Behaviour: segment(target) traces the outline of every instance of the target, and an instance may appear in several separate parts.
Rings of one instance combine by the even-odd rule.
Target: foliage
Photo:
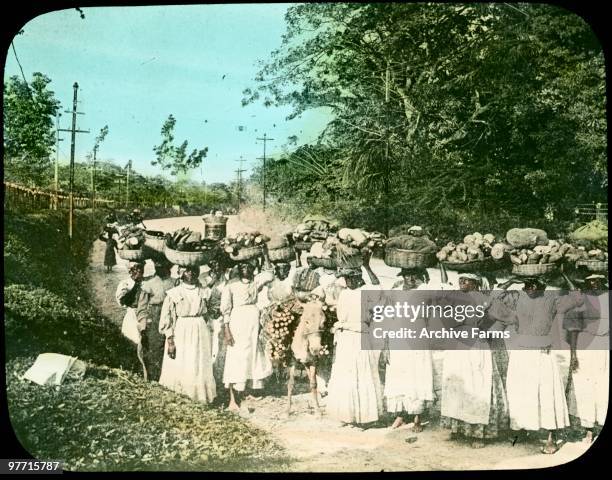
[[[79,381],[66,381],[61,387],[39,386],[20,379],[35,357],[21,357],[8,362],[6,367],[8,404],[11,423],[20,442],[35,458],[60,458],[65,461],[65,469],[82,471],[147,470],[257,470],[276,465],[277,469],[286,469],[283,454],[267,434],[247,424],[237,416],[199,404],[125,371],[89,364],[84,378]]]
[[[157,159],[151,162],[152,165],[158,165],[163,169],[170,169],[172,175],[185,174],[191,169],[196,168],[200,166],[208,151],[208,146],[200,150],[194,149],[188,156],[187,153],[188,142],[186,140],[179,146],[174,145],[174,128],[176,124],[176,120],[173,115],[169,115],[161,129],[162,143],[158,146],[153,146]]]
[[[465,231],[477,230],[479,222],[504,224],[509,219],[520,225],[544,221],[544,212],[552,212],[554,220],[569,219],[576,204],[604,199],[607,183],[604,61],[601,47],[589,26],[581,18],[565,10],[546,5],[385,3],[371,4],[310,4],[293,5],[286,14],[287,30],[280,45],[262,65],[255,88],[245,90],[244,104],[255,101],[293,107],[292,118],[312,109],[328,109],[334,115],[317,144],[305,148],[317,149],[317,157],[335,168],[321,175],[298,150],[268,164],[265,177],[274,179],[278,204],[296,203],[311,208],[343,209],[380,229],[422,217],[442,229],[455,229],[475,220]]]
[[[16,76],[11,76],[4,84],[3,109],[4,161],[5,173],[9,178],[16,179],[32,184],[40,180],[49,164],[49,157],[53,149],[55,142],[54,120],[60,105],[59,101],[55,99],[54,94],[48,87],[51,79],[41,73],[36,72],[28,83]]]

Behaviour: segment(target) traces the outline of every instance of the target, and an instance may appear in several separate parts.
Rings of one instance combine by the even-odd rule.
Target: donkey
[[[291,412],[292,400],[292,393],[294,385],[295,368],[301,364],[305,367],[308,375],[311,391],[318,415],[321,416],[322,412],[319,404],[317,387],[316,374],[317,363],[322,346],[321,335],[324,329],[326,318],[323,308],[323,303],[319,300],[312,300],[303,304],[303,311],[301,315],[299,323],[295,330],[291,346],[291,359],[288,368],[288,405],[286,414],[289,416]]]

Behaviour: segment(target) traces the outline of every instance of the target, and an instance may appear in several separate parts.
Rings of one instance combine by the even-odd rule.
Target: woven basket
[[[514,275],[523,276],[537,276],[544,275],[553,271],[557,268],[557,264],[551,263],[546,264],[527,264],[513,265],[512,272]]]
[[[296,241],[294,245],[294,248],[301,251],[307,250],[305,251],[310,251],[311,248],[314,242],[308,241],[309,242],[303,241]]]
[[[204,215],[202,218],[205,224],[208,225],[226,225],[227,221],[228,221],[228,217],[222,216],[221,217],[213,215]]]
[[[145,247],[155,252],[163,254],[165,245],[165,237],[154,236],[149,234],[145,232],[144,236],[145,238]]]
[[[243,247],[239,249],[237,254],[235,255],[231,253],[229,255],[232,260],[237,262],[244,261],[259,257],[262,255],[262,249],[260,245],[250,247]]]
[[[285,262],[289,261],[293,258],[295,254],[293,248],[288,246],[278,248],[269,250],[268,254],[270,261],[275,262]]]
[[[313,265],[317,267],[322,267],[328,269],[336,269],[337,265],[336,259],[327,257],[322,258],[318,257],[309,257]]]
[[[118,252],[120,258],[130,261],[140,261],[145,260],[145,256],[143,248],[134,250],[126,249],[119,249]]]
[[[480,272],[501,270],[507,266],[508,262],[506,258],[496,259],[490,257],[483,260],[474,260],[466,262],[456,263],[446,261],[442,262],[447,270],[459,272]]]
[[[188,266],[198,266],[206,264],[212,259],[215,254],[214,250],[191,252],[178,251],[171,248],[166,243],[164,253],[168,261],[176,265],[187,267]]]
[[[589,271],[596,272],[608,272],[608,261],[592,260],[578,260],[576,263],[576,267],[585,266]]]
[[[387,265],[400,268],[424,268],[431,267],[435,262],[435,253],[425,253],[395,248],[387,248],[385,251],[385,258],[384,260]]]
[[[363,257],[360,251],[357,250],[357,253],[345,256],[341,258],[341,257],[336,254],[333,258],[338,268],[360,268],[363,264]]]

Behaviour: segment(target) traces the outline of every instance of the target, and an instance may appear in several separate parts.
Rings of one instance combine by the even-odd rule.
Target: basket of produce
[[[541,264],[537,263],[531,264],[528,263],[524,264],[514,264],[512,270],[512,274],[519,276],[539,276],[547,274],[557,269],[557,264],[553,263],[545,263]]]
[[[390,238],[386,243],[385,252],[385,262],[388,266],[403,268],[424,268],[432,266],[435,262],[435,254],[437,250],[436,244],[425,235],[420,227],[412,227],[408,234]]]
[[[607,223],[603,222],[600,220],[594,220],[578,228],[570,234],[570,239],[576,243],[587,243],[592,246],[599,249],[607,249],[608,241],[608,228]]]
[[[145,247],[149,250],[156,253],[163,254],[164,251],[166,234],[164,232],[147,230],[144,234],[145,241],[144,242]]]
[[[183,228],[175,232],[166,239],[164,253],[167,259],[172,263],[181,266],[199,266],[207,263],[218,254],[218,243],[210,239],[202,239],[200,232],[193,232],[189,229]]]
[[[592,260],[578,260],[576,263],[576,267],[584,267],[590,271],[595,272],[608,272],[608,261]]]
[[[268,254],[270,261],[275,262],[289,262],[294,258],[295,254],[293,248],[289,246],[286,246],[268,250]]]
[[[503,242],[496,242],[494,234],[487,234],[483,235],[478,232],[464,236],[462,242],[457,244],[450,242],[441,249],[436,255],[437,259],[444,264],[446,269],[461,272],[492,271],[503,269],[508,265],[507,257],[507,253],[512,247]]]
[[[293,334],[299,322],[299,317],[303,310],[298,302],[286,302],[283,304],[273,304],[262,312],[263,334],[262,336],[266,343],[265,348],[266,354],[273,364],[280,366],[286,366],[291,357],[291,343],[293,338]]]
[[[228,217],[218,214],[213,215],[204,215],[203,218],[205,225],[204,237],[212,239],[217,240],[223,239],[226,235],[226,228]]]
[[[336,230],[336,226],[331,222],[323,217],[319,216],[307,216],[302,223],[296,226],[292,234],[295,248],[299,250],[309,250],[312,246],[313,241],[322,241],[333,235]]]
[[[270,240],[270,238],[256,231],[255,232],[245,233],[239,233],[233,236],[223,239],[221,243],[224,250],[233,261],[239,262],[248,260],[259,257],[263,254],[263,245]]]
[[[118,253],[120,258],[124,260],[137,262],[145,260],[145,254],[143,248],[132,249],[126,248],[121,248],[123,249],[118,249]]]

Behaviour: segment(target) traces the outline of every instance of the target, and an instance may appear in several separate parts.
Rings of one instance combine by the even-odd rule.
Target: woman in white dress
[[[421,416],[425,409],[426,403],[434,401],[433,382],[433,363],[431,350],[413,349],[402,349],[390,348],[388,352],[388,362],[385,375],[384,395],[386,403],[387,412],[397,415],[391,428],[397,428],[405,423],[405,415],[414,415],[412,431],[417,432],[422,431]],[[402,269],[398,275],[403,279],[393,286],[393,290],[409,290],[427,288],[428,275],[426,269]],[[418,319],[411,327],[418,330],[426,327],[423,319]]]
[[[202,403],[211,403],[216,396],[216,389],[213,374],[211,348],[211,332],[207,323],[208,309],[207,305],[211,292],[209,288],[202,287],[198,281],[199,267],[189,267],[179,270],[181,282],[178,286],[168,290],[162,306],[159,328],[160,333],[166,336],[165,352],[159,384]]]
[[[570,312],[564,320],[564,327],[568,331],[571,354],[570,368],[572,377],[568,401],[569,405],[569,414],[579,420],[582,427],[586,429],[585,441],[590,444],[593,440],[593,430],[597,426],[602,429],[608,408],[609,390],[609,352],[610,348],[609,337],[609,305],[608,298],[609,294],[605,276],[601,274],[591,274],[585,278],[584,292],[586,297],[583,306]]]
[[[274,279],[274,275],[267,254],[264,253],[265,264],[264,269],[260,274],[254,276],[254,267],[248,263],[240,264],[238,270],[240,278],[227,284],[223,290],[221,297],[221,310],[224,322],[224,336],[227,347],[224,370],[223,380],[230,393],[229,410],[239,410],[236,392],[244,392],[247,381],[251,380],[254,391],[263,388],[263,380],[272,374],[272,365],[259,341],[260,325],[260,311],[257,305],[259,291],[268,283]]]
[[[362,330],[369,327],[361,323],[361,291],[370,289],[379,290],[379,280],[369,266],[369,253],[364,255],[364,267],[374,285],[365,286],[360,269],[343,269],[338,272],[339,276],[344,277],[347,288],[341,291],[338,298],[337,307],[338,322],[333,327],[335,346],[335,357],[328,386],[328,398],[326,408],[328,415],[344,423],[364,424],[377,421],[383,410],[382,391],[378,367],[380,351],[362,349]]]

